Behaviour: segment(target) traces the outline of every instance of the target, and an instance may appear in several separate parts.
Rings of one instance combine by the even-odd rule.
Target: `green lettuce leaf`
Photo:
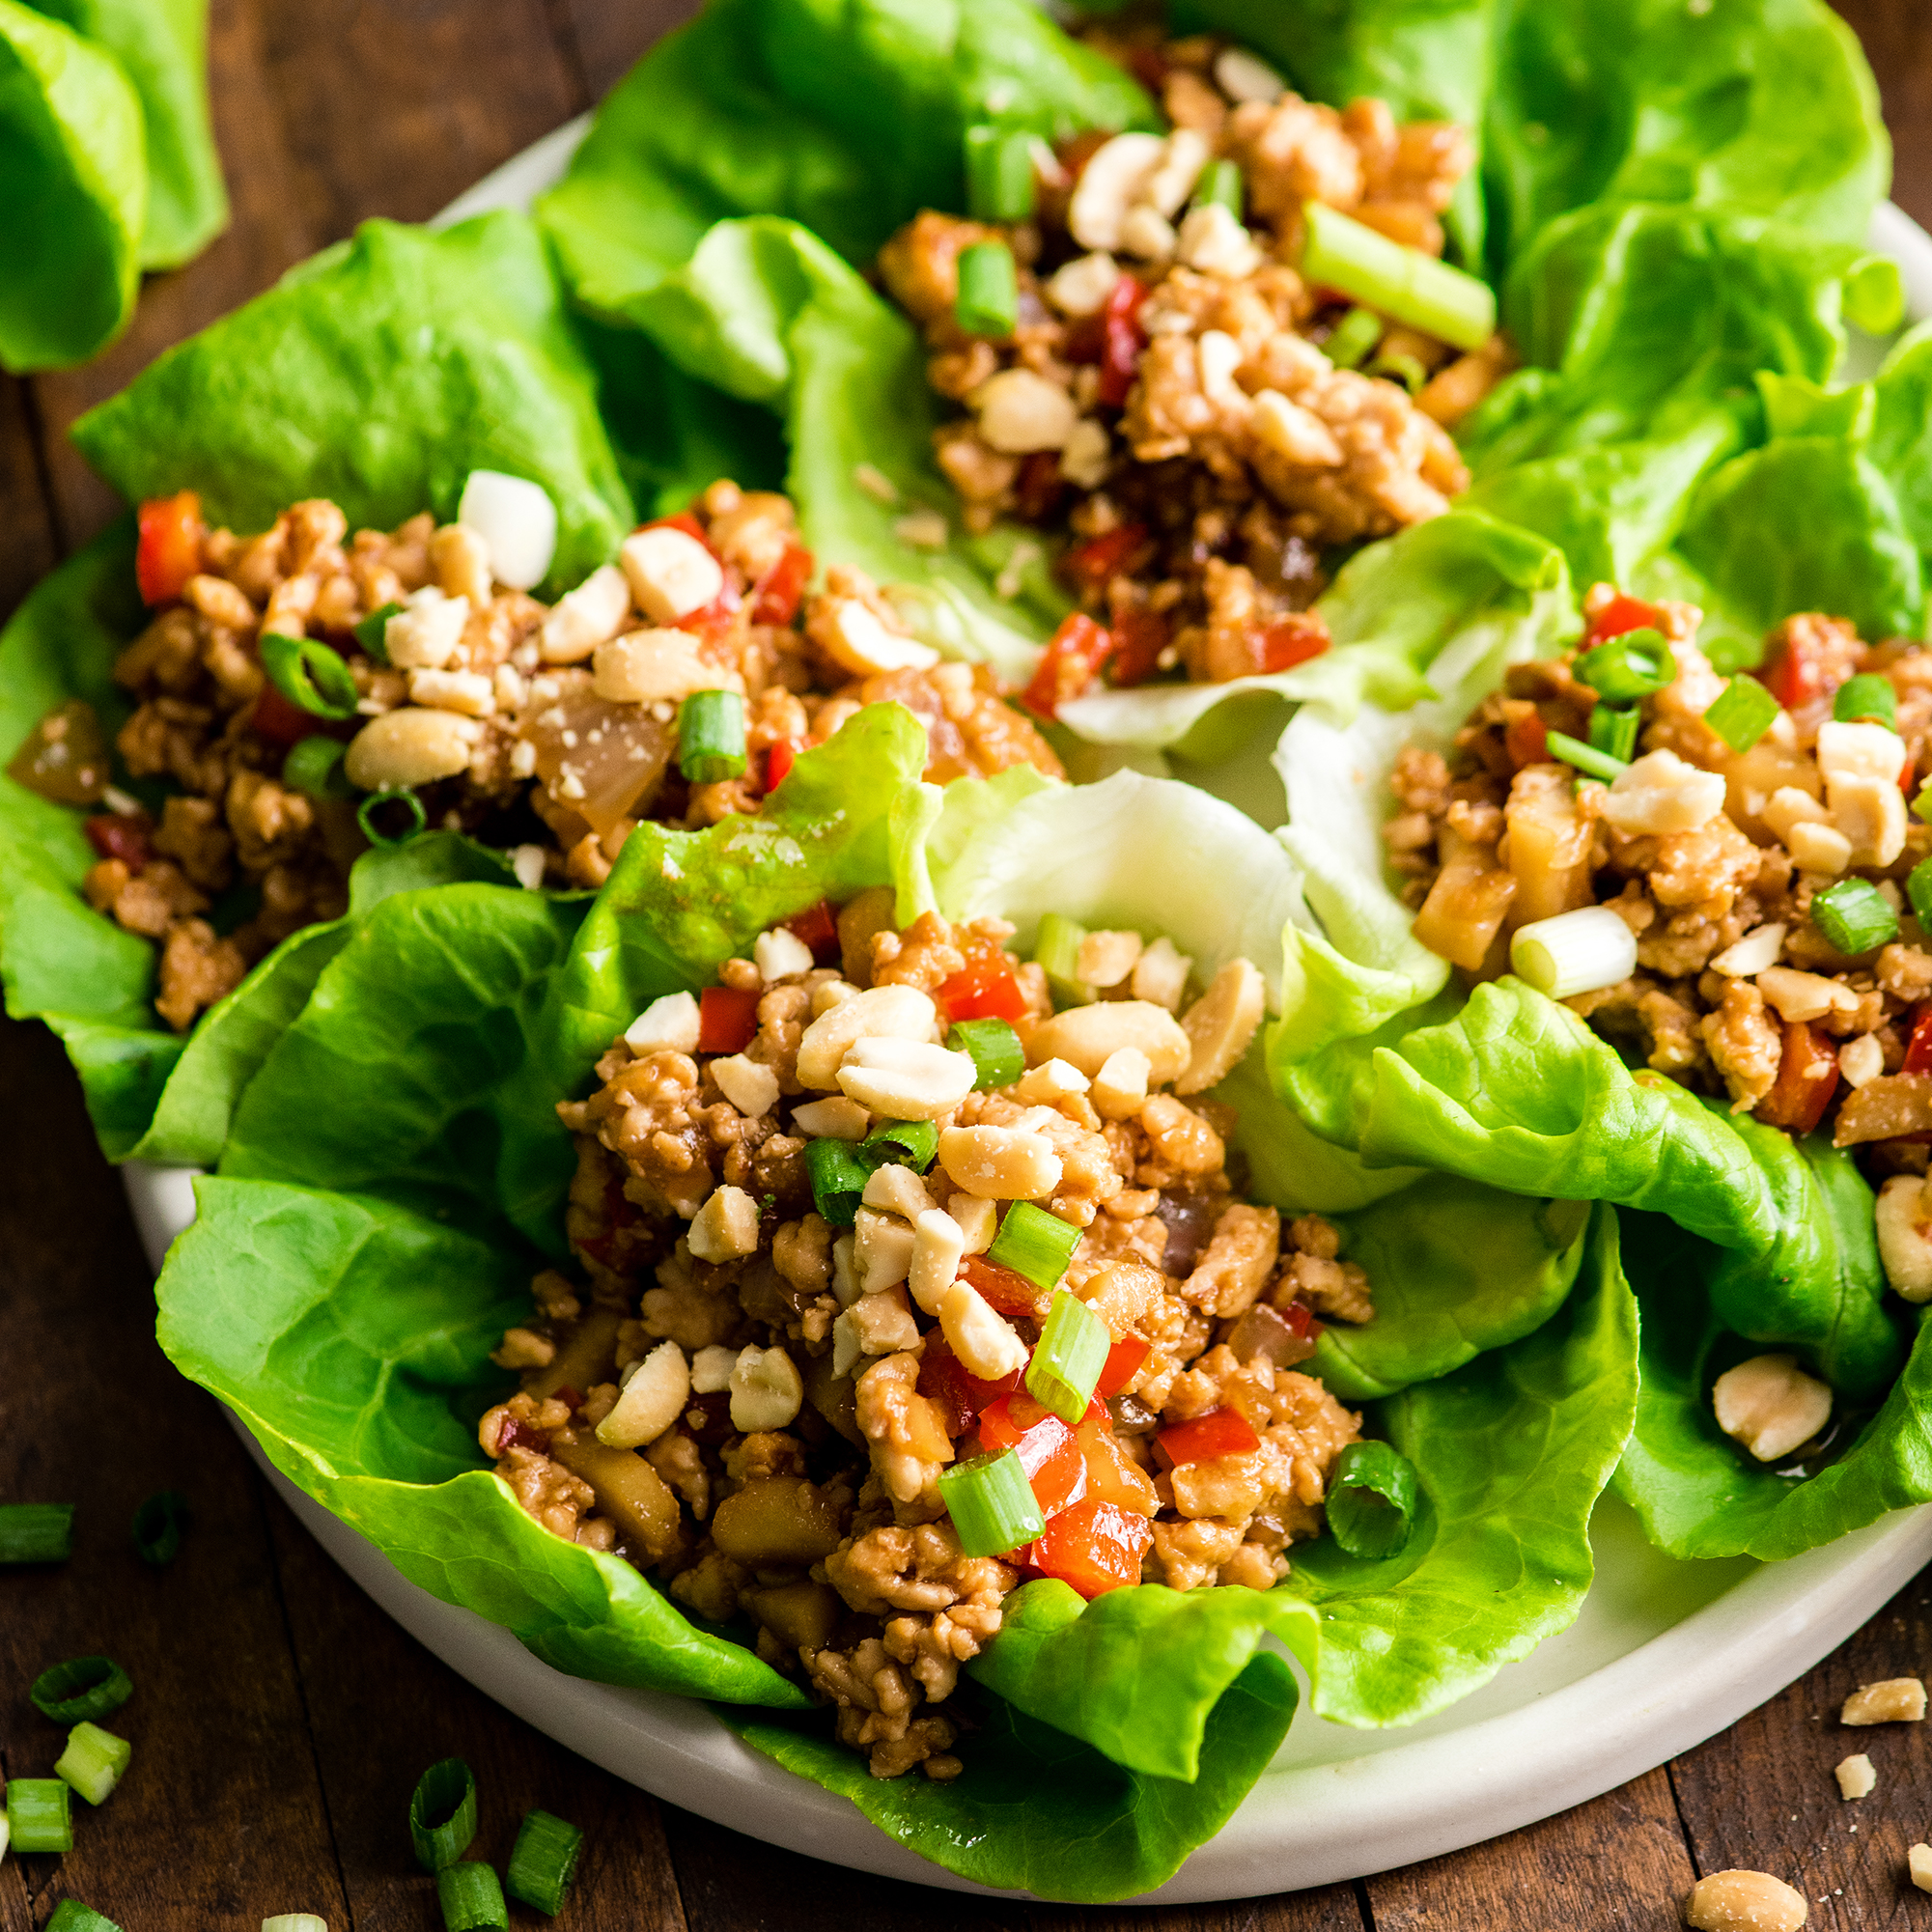
[[[503,211],[434,233],[378,221],[291,271],[275,288],[159,357],[125,390],[79,420],[72,434],[84,457],[130,501],[194,488],[210,518],[242,529],[264,529],[294,500],[330,496],[356,525],[391,526],[426,508],[450,518],[469,471],[483,466],[533,478],[551,494],[560,519],[556,556],[542,595],[565,590],[611,556],[632,520],[631,505],[597,411],[595,373],[567,322],[542,238],[527,218]]]
[[[148,194],[141,100],[118,61],[83,35],[15,0],[0,0],[0,203],[8,208],[7,269],[0,276],[0,367],[17,373],[70,366],[89,358],[118,334],[133,311]]]

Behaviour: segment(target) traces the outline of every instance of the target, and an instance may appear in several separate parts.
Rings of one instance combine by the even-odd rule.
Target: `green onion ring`
[[[74,1504],[0,1504],[0,1565],[65,1561],[71,1553],[71,1534]]]
[[[1576,679],[1612,702],[1634,701],[1667,688],[1677,679],[1677,662],[1661,633],[1652,629],[1639,629],[1622,634],[1580,654],[1573,668]]]
[[[368,794],[357,809],[357,822],[365,836],[377,847],[391,848],[402,846],[421,833],[428,825],[427,812],[420,798],[412,791],[399,788]],[[392,835],[381,830],[374,818],[375,811],[393,802],[403,804],[409,814],[411,823],[404,832]]]
[[[1336,1543],[1345,1553],[1370,1561],[1397,1554],[1411,1539],[1419,1493],[1415,1467],[1385,1442],[1363,1441],[1349,1444],[1338,1457],[1330,1482],[1327,1508],[1329,1526]]]
[[[573,1880],[584,1842],[584,1834],[569,1822],[535,1807],[522,1819],[506,1871],[505,1888],[511,1896],[554,1918]]]
[[[119,1665],[102,1655],[69,1660],[48,1667],[36,1678],[30,1690],[30,1699],[39,1713],[56,1723],[69,1724],[98,1719],[112,1713],[127,1701],[133,1691],[132,1681]]]
[[[311,714],[337,719],[354,717],[359,695],[353,677],[344,660],[326,644],[311,639],[266,632],[258,642],[263,670],[282,695]]]
[[[507,1932],[508,1916],[502,1890],[493,1868],[483,1862],[463,1862],[445,1865],[436,1874],[438,1899],[448,1932]]]
[[[172,1562],[180,1551],[182,1536],[191,1520],[187,1499],[182,1492],[170,1490],[157,1493],[146,1499],[136,1511],[130,1531],[137,1554],[151,1566],[160,1567]]]
[[[123,1932],[117,1924],[75,1899],[68,1898],[61,1901],[46,1922],[43,1932]]]
[[[477,1798],[474,1778],[466,1762],[454,1756],[432,1765],[420,1778],[410,1801],[408,1815],[410,1836],[415,1855],[425,1870],[438,1872],[459,1861],[475,1837],[477,1830]]]

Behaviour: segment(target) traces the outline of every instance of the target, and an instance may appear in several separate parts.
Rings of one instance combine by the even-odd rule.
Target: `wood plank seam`
[[[545,18],[561,62],[571,81],[574,97],[573,113],[581,113],[592,104],[596,97],[589,80],[580,39],[569,0],[543,0]]]

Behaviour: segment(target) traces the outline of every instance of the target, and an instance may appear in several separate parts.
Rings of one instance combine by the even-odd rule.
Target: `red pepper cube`
[[[1117,687],[1133,687],[1154,676],[1170,640],[1166,619],[1160,613],[1142,608],[1133,608],[1115,613],[1112,629],[1117,647],[1112,660],[1111,681]]]
[[[146,865],[151,855],[149,837],[152,826],[145,818],[127,814],[113,814],[92,817],[83,822],[82,830],[89,844],[100,858],[120,860],[137,875]]]
[[[1901,1070],[1905,1074],[1932,1074],[1932,999],[1920,1003],[1915,1010],[1912,1031]]]
[[[795,748],[789,740],[778,740],[768,748],[765,755],[764,792],[768,797],[781,785],[793,767],[796,757]]]
[[[782,927],[807,946],[821,964],[839,953],[839,941],[834,913],[828,902],[824,900],[782,922]]]
[[[1077,612],[1064,619],[1046,647],[1032,678],[1022,696],[1022,701],[1037,714],[1050,719],[1056,716],[1058,706],[1081,695],[1114,647],[1112,635],[1091,618]]]
[[[1122,407],[1137,377],[1139,358],[1149,340],[1138,320],[1138,312],[1148,291],[1132,275],[1122,274],[1114,285],[1102,313],[1102,344],[1098,399],[1104,406]]]
[[[1222,1407],[1162,1431],[1155,1441],[1156,1455],[1169,1469],[1198,1462],[1211,1461],[1225,1455],[1246,1453],[1259,1446],[1260,1438],[1245,1414],[1232,1407]]]
[[[1016,1392],[988,1405],[979,1417],[979,1436],[984,1448],[995,1454],[1008,1447],[1017,1449],[1044,1516],[1050,1520],[1059,1510],[1079,1499],[1086,1490],[1086,1462],[1074,1429],[1024,1393]]]
[[[989,1019],[1016,1021],[1028,1012],[1026,999],[1017,981],[1011,961],[1000,951],[992,950],[970,959],[962,971],[950,976],[936,989],[933,995],[951,1022]]]
[[[1649,629],[1663,630],[1663,615],[1656,605],[1619,593],[1590,622],[1585,648],[1636,630]]]
[[[1145,525],[1124,524],[1074,546],[1065,553],[1060,566],[1062,574],[1084,595],[1098,594],[1113,576],[1126,569],[1134,552],[1148,544],[1150,534]]]
[[[703,990],[700,996],[700,1025],[698,1051],[705,1054],[731,1054],[742,1051],[755,1036],[757,1025],[756,1010],[760,994],[755,991],[715,987]]]
[[[1112,1344],[1093,1391],[1097,1397],[1107,1398],[1121,1393],[1139,1372],[1151,1350],[1151,1345],[1141,1337],[1130,1335]]]
[[[172,497],[150,499],[139,506],[136,579],[143,602],[152,606],[173,602],[181,597],[189,579],[200,571],[204,529],[197,493],[186,490]]]
[[[317,733],[322,721],[286,697],[273,684],[265,680],[250,715],[250,727],[262,740],[285,749]]]
[[[1065,1582],[1088,1601],[1108,1590],[1140,1582],[1141,1562],[1153,1541],[1153,1527],[1146,1518],[1109,1501],[1089,1498],[1074,1503],[1050,1520],[1043,1534],[1023,1554],[1029,1564],[1045,1575]]]
[[[1547,729],[1541,717],[1532,711],[1510,720],[1504,735],[1505,749],[1518,768],[1548,762]]]
[[[987,1260],[982,1255],[970,1254],[964,1258],[962,1271],[966,1278],[995,1311],[1005,1316],[1034,1317],[1038,1315],[1047,1291],[1018,1273]]]
[[[800,544],[791,544],[776,562],[762,575],[754,589],[751,622],[763,626],[788,626],[794,621],[814,568],[814,554]]]
[[[1829,1037],[1803,1022],[1786,1022],[1779,1070],[1774,1085],[1755,1109],[1755,1118],[1802,1136],[1819,1126],[1841,1078],[1835,1047]]]
[[[1278,674],[1323,655],[1330,648],[1331,637],[1325,620],[1313,612],[1294,614],[1266,628],[1262,634],[1262,669],[1265,674]]]

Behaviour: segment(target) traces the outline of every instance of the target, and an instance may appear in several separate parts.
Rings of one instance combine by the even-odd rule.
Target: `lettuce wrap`
[[[1635,1320],[1610,1212],[1448,1192],[1432,1181],[1341,1217],[1349,1247],[1373,1257],[1385,1312],[1333,1349],[1339,1385],[1375,1403],[1368,1421],[1414,1463],[1427,1502],[1400,1557],[1372,1563],[1310,1544],[1274,1591],[1125,1589],[1086,1605],[1057,1582],[1023,1585],[964,1693],[978,1725],[957,1781],[874,1780],[806,1710],[798,1689],[725,1633],[695,1625],[630,1564],[538,1529],[482,1464],[473,1425],[510,1380],[488,1360],[493,1339],[525,1314],[528,1274],[563,1251],[560,1211],[573,1159],[553,1103],[580,1089],[609,1036],[659,993],[697,986],[773,919],[875,883],[896,886],[902,917],[928,904],[956,918],[998,906],[1025,931],[1049,909],[1168,932],[1204,970],[1248,950],[1276,981],[1283,926],[1307,917],[1283,846],[1229,807],[1188,788],[1125,772],[1097,787],[964,780],[940,796],[920,782],[920,727],[895,706],[872,706],[796,764],[766,815],[690,833],[646,828],[594,900],[547,900],[489,882],[395,886],[310,973],[291,958],[260,981],[306,1002],[240,1085],[227,1150],[159,1283],[162,1343],[179,1365],[240,1413],[280,1470],[384,1550],[411,1581],[510,1627],[538,1656],[579,1676],[706,1696],[750,1747],[849,1797],[899,1841],[979,1882],[1090,1902],[1156,1887],[1224,1820],[1272,1757],[1299,1703],[1295,1676],[1265,1640],[1277,1638],[1306,1673],[1316,1712],[1350,1724],[1407,1722],[1440,1708],[1572,1619],[1591,1576],[1587,1518],[1625,1443],[1637,1394]],[[1357,1165],[1301,1133],[1251,1066],[1230,1084],[1264,1193],[1299,1208],[1293,1149],[1310,1147],[1318,1188]],[[1492,1231],[1484,1283],[1462,1294],[1442,1278],[1443,1257],[1468,1244],[1471,1212]]]

